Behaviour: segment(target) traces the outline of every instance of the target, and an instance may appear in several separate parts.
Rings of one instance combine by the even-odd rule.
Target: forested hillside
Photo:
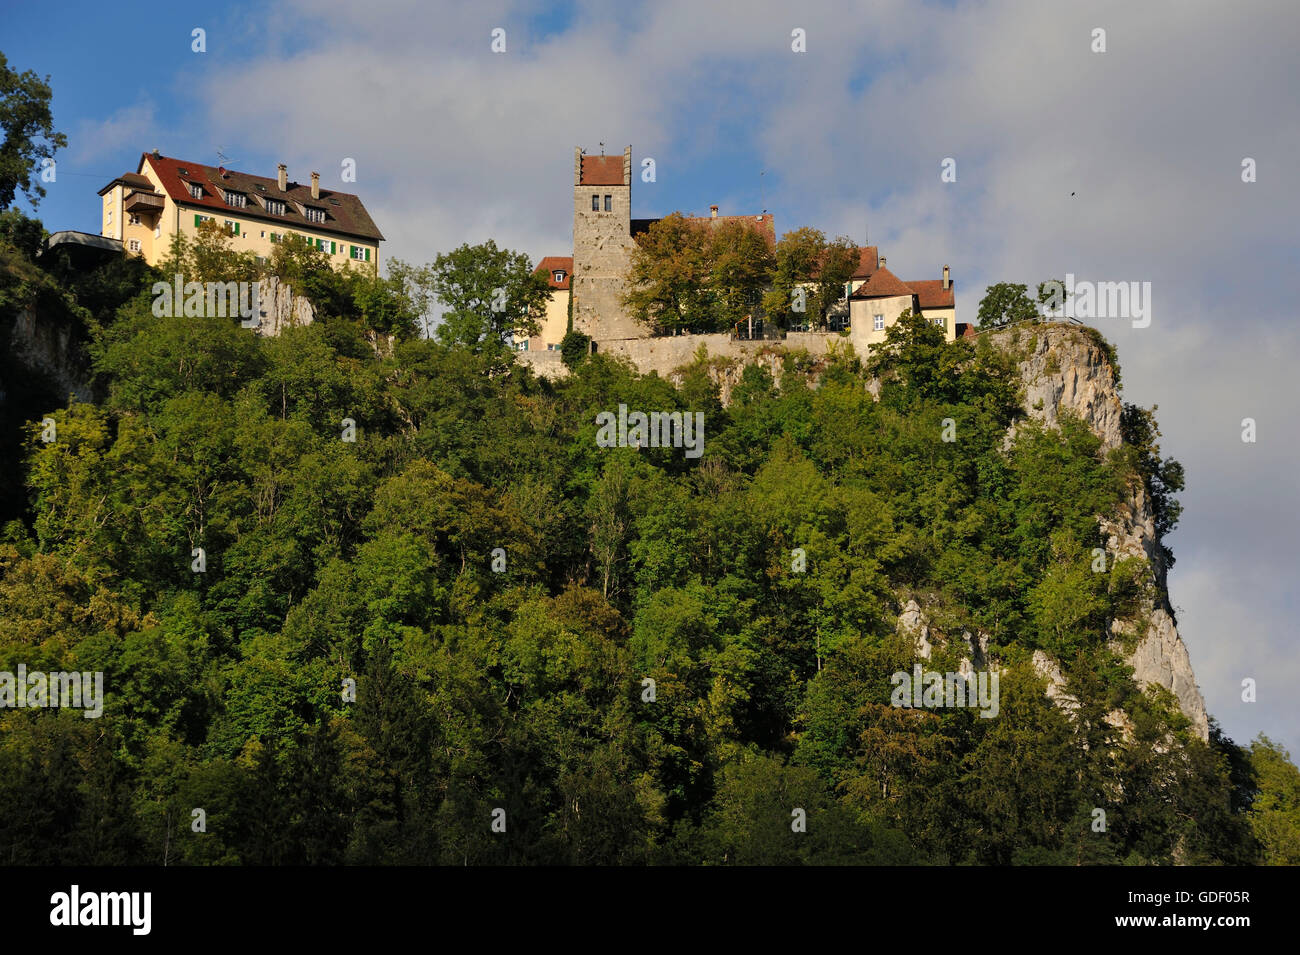
[[[1130,486],[1170,473],[1146,429],[1111,454],[1080,420],[1047,429],[1022,414],[1015,355],[905,319],[879,355],[789,356],[778,388],[768,372],[751,365],[724,409],[703,359],[676,385],[602,356],[578,357],[565,381],[545,382],[514,363],[491,316],[466,303],[431,341],[412,334],[434,276],[396,263],[388,278],[331,272],[303,249],[287,249],[272,265],[316,304],[315,323],[261,339],[232,319],[154,316],[150,286],[171,273],[118,264],[78,276],[39,266],[13,239],[27,226],[10,217],[4,242],[3,319],[34,302],[40,322],[75,322],[93,369],[97,400],[25,409],[0,555],[0,670],[103,671],[104,716],[51,708],[0,711],[0,859],[9,864],[584,863],[610,864],[931,863],[1238,863],[1300,861],[1300,776],[1273,743],[1198,739],[1170,694],[1139,690],[1107,638],[1143,597],[1143,569],[1126,559],[1094,572],[1099,516],[1113,513]],[[940,634],[983,633],[1002,673],[999,714],[891,706],[891,673],[913,669],[917,648],[897,617],[914,598]],[[596,415],[619,408],[705,413],[705,451],[598,446]],[[1059,660],[1078,709],[1055,706],[1029,660],[1037,649]],[[482,246],[441,269],[501,268],[501,283],[527,283],[527,274]],[[175,270],[231,276],[216,244],[176,252]],[[937,642],[928,666],[956,670],[964,646]],[[20,369],[5,368],[10,403]]]

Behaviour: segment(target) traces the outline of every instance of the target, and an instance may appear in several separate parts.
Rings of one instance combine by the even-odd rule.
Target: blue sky
[[[13,67],[52,74],[56,123],[71,139],[40,213],[48,228],[99,231],[97,189],[135,164],[146,149],[209,163],[221,147],[235,169],[272,176],[279,160],[300,180],[319,169],[326,184],[360,194],[387,237],[383,254],[422,263],[462,243],[491,239],[536,257],[570,253],[573,146],[656,158],[658,182],[633,184],[633,214],[772,212],[779,232],[807,224],[878,244],[902,279],[938,278],[944,263],[953,266],[960,320],[972,318],[986,284],[1063,276],[1152,282],[1153,320],[1144,330],[1111,320],[1098,325],[1118,346],[1127,400],[1159,408],[1164,450],[1187,466],[1184,517],[1168,541],[1179,559],[1168,584],[1208,709],[1243,743],[1262,729],[1300,752],[1300,658],[1295,634],[1299,386],[1292,365],[1300,351],[1292,289],[1300,271],[1297,90],[1300,8],[1290,0],[1060,4],[1016,1],[745,3],[669,0],[653,3],[385,2],[271,0],[183,7],[130,4],[6,5],[0,42]],[[357,184],[338,180],[344,158],[357,160]],[[1259,702],[1240,700],[1243,678],[1258,680]],[[1239,440],[1244,417],[1258,421],[1256,444]],[[1242,158],[1257,160],[1258,182],[1241,182]],[[940,163],[956,158],[957,182],[940,182]],[[490,33],[506,29],[507,53],[491,53]],[[195,27],[207,30],[207,53],[190,51]],[[807,53],[791,51],[793,28],[806,30]],[[1106,30],[1106,53],[1091,50],[1095,28]]]

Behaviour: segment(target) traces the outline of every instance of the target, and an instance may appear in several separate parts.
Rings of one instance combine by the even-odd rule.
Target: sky
[[[901,279],[938,278],[951,265],[960,321],[972,321],[987,284],[1062,278],[1151,282],[1151,324],[1141,329],[1120,318],[1093,322],[1118,346],[1125,401],[1159,408],[1163,453],[1185,464],[1184,516],[1167,541],[1178,559],[1167,583],[1209,712],[1241,744],[1262,731],[1300,756],[1300,654],[1296,640],[1299,341],[1295,301],[1282,294],[1300,277],[1300,107],[1300,5],[1291,0],[1087,0],[1069,5],[1035,0],[816,2],[675,0],[555,3],[319,0],[189,5],[66,3],[58,6],[0,1],[0,47],[14,68],[51,75],[56,125],[70,140],[38,212],[48,229],[100,230],[97,190],[152,151],[269,176],[282,161],[298,182],[318,170],[325,186],[359,194],[386,237],[381,255],[423,264],[459,245],[490,239],[534,257],[571,254],[573,147],[655,159],[656,182],[633,181],[631,215],[774,213],[778,233],[806,225],[877,245]],[[344,160],[356,161],[357,182],[341,182]],[[955,160],[956,181],[941,181],[943,160]],[[1255,419],[1256,441],[1242,441],[1244,418]],[[1242,700],[1245,679],[1256,681],[1256,701]],[[1254,159],[1255,182],[1243,182],[1244,159]],[[505,52],[492,51],[496,29],[504,30]],[[205,52],[195,52],[194,29],[204,30]]]

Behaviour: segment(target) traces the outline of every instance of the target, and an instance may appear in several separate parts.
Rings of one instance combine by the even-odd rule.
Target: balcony
[[[126,212],[137,215],[159,213],[163,211],[165,201],[163,196],[157,194],[144,192],[133,192],[125,199],[124,208]]]

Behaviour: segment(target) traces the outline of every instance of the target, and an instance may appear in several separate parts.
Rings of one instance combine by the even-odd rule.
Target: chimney
[[[949,266],[945,264],[943,268],[942,290],[947,291],[951,285]]]
[[[883,256],[878,256],[878,269],[885,269],[886,265],[886,258]]]
[[[319,183],[320,177],[319,173],[313,171],[311,174],[311,195],[313,199],[320,199],[320,192]]]
[[[155,148],[152,153],[153,159],[157,160],[161,159],[161,155],[159,149]]]
[[[278,187],[281,192],[287,191],[287,165],[281,162],[277,167],[277,179]]]
[[[581,176],[582,148],[575,146],[574,156],[575,160],[574,172],[575,178],[575,187],[582,184]]]
[[[711,218],[717,218],[718,214],[719,206],[715,204],[710,206]]]
[[[631,183],[631,146],[629,145],[625,148],[623,160],[623,184],[630,187]]]

